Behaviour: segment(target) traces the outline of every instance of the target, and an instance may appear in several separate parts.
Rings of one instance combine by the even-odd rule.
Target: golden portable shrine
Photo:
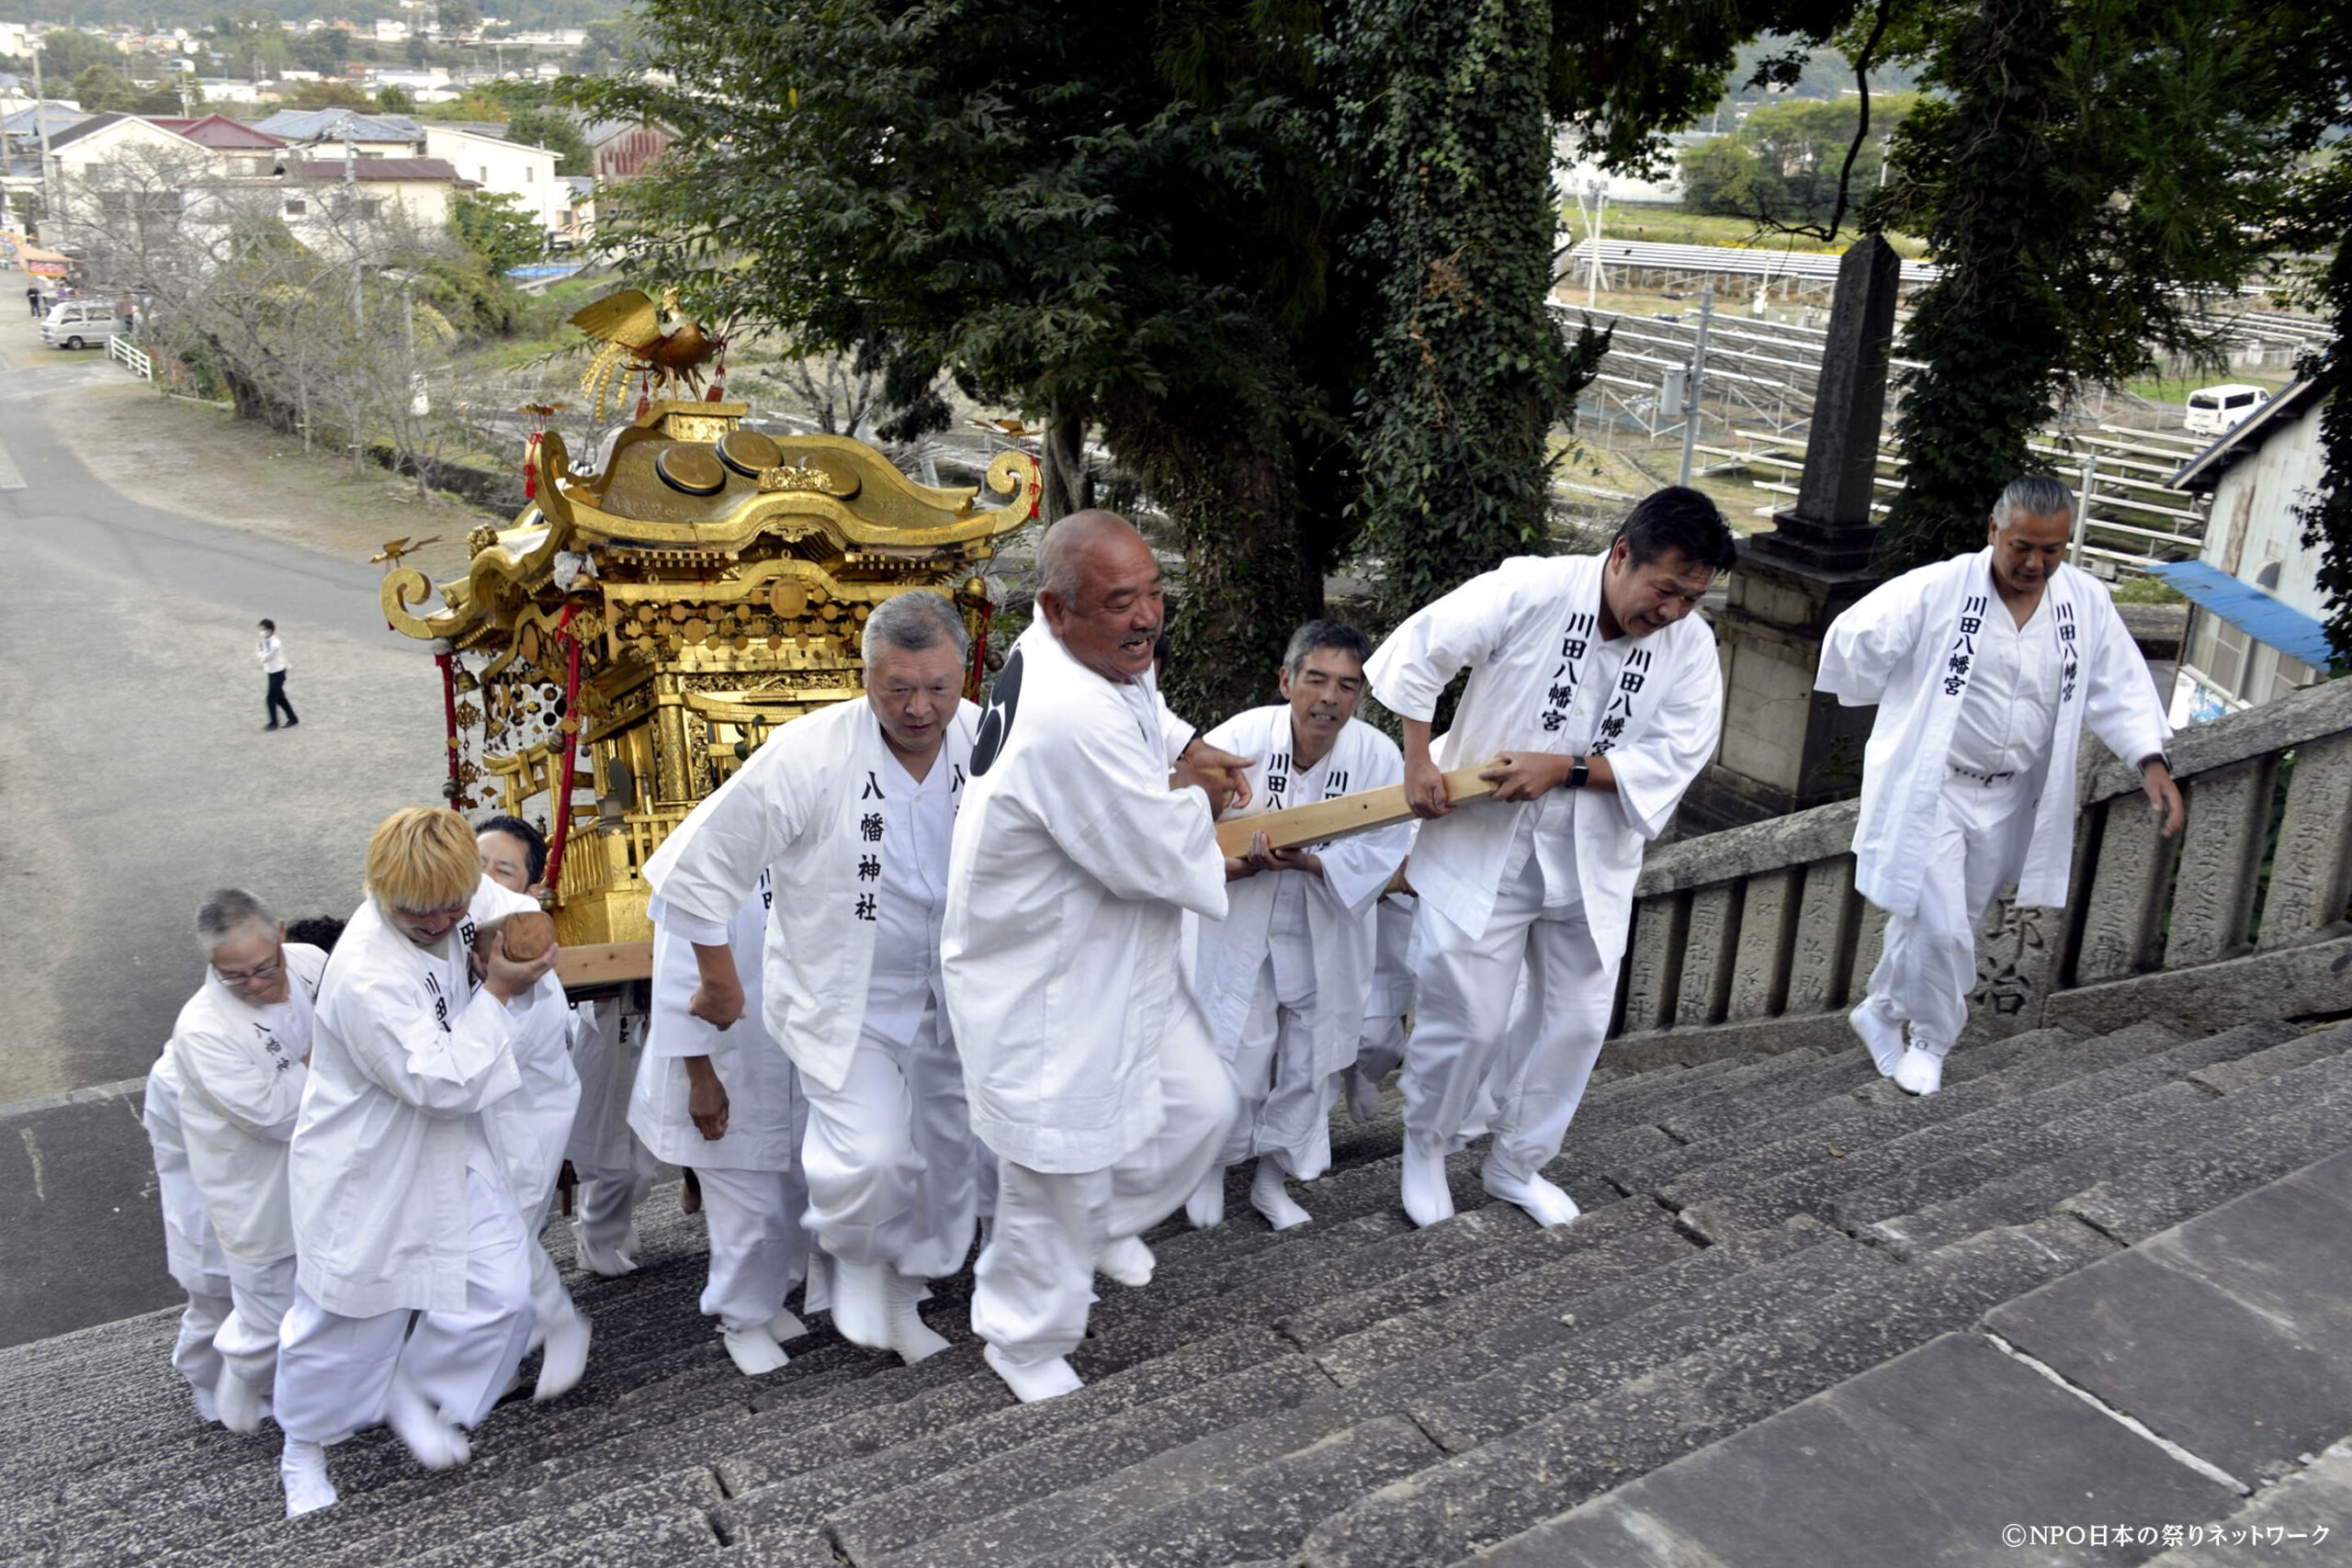
[[[1038,482],[1035,459],[1015,449],[999,453],[987,471],[988,490],[1009,500],[988,505],[978,489],[920,485],[868,444],[831,435],[773,437],[744,425],[745,404],[646,399],[593,475],[574,472],[559,434],[534,436],[526,465],[530,502],[508,528],[476,528],[466,576],[439,585],[440,612],[416,613],[434,589],[421,571],[391,564],[380,593],[391,626],[435,646],[443,674],[453,807],[489,805],[525,817],[544,795],[559,938],[569,949],[650,940],[644,866],[665,838],[778,724],[861,692],[860,628],[875,603],[913,588],[933,588],[955,599],[974,636],[974,683],[983,668],[989,603],[979,571],[998,536],[1032,520]]]

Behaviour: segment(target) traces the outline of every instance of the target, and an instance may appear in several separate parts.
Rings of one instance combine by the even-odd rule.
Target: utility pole
[[[353,289],[352,299],[356,331],[365,331],[362,251],[358,237],[360,215],[356,191],[356,138],[352,116],[347,110],[339,120],[344,141],[344,197],[345,220],[350,226],[349,240],[353,252]]]
[[[1678,483],[1688,487],[1691,478],[1702,390],[1707,340],[1712,313],[1712,277],[1704,282],[1698,326],[1685,395],[1684,422]]]
[[[37,39],[33,53],[35,82],[34,111],[40,152],[40,187],[42,220],[45,226],[57,215],[57,207],[52,195],[52,161],[41,63],[42,49]],[[42,238],[52,246],[57,237],[45,231]],[[62,225],[62,216],[55,220]]]
[[[1586,266],[1589,310],[1596,308],[1598,288],[1602,271],[1600,251],[1607,188],[1604,179],[1597,176],[1589,180],[1578,197],[1579,211],[1586,226]]]

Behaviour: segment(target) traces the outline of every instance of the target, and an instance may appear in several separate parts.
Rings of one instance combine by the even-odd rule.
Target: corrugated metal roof
[[[2290,607],[2267,592],[2200,560],[2155,564],[2148,569],[2150,574],[2169,583],[2199,604],[2262,643],[2319,670],[2327,670],[2335,660],[2324,626],[2315,618]]]

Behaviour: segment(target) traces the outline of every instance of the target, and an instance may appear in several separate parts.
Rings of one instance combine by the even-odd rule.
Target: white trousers
[[[225,1274],[218,1278],[221,1290],[187,1290],[170,1360],[193,1389],[210,1399],[224,1364],[215,1344],[220,1330],[233,1310],[233,1303]]]
[[[709,1238],[709,1271],[699,1309],[731,1332],[765,1325],[783,1306],[786,1295],[806,1276],[807,1243],[800,1218],[808,1192],[797,1172],[697,1168]]]
[[[973,1332],[1017,1365],[1034,1365],[1069,1355],[1084,1338],[1095,1259],[1110,1241],[1137,1235],[1173,1211],[1193,1191],[1214,1162],[1238,1111],[1231,1079],[1194,1005],[1183,1001],[1160,1040],[1159,1081],[1164,1113],[1159,1130],[1109,1168],[1073,1173],[1043,1172],[1001,1158],[992,1232],[977,1265],[971,1314]]]
[[[626,1167],[590,1167],[573,1159],[575,1220],[591,1243],[609,1250],[625,1250],[633,1223],[634,1212],[650,1191],[658,1171],[658,1161],[632,1132],[628,1134],[631,1161]]]
[[[966,1100],[961,1066],[951,1042],[943,1040],[935,1003],[908,1043],[897,1045],[870,1032],[862,1032],[842,1089],[831,1089],[804,1075],[799,1081],[809,1108],[800,1162],[808,1193],[807,1227],[829,1255],[853,1264],[886,1263],[906,1277],[930,1279],[960,1272],[971,1247],[978,1205],[980,1166]]]
[[[2020,774],[1991,784],[1954,772],[1946,778],[1925,857],[1917,912],[1912,916],[1889,915],[1881,958],[1870,976],[1865,1004],[1891,1022],[1910,1022],[1913,1042],[1935,1055],[1945,1055],[1957,1041],[1967,1021],[1967,1002],[1977,983],[1976,932],[2001,887],[2017,881],[2030,838],[2034,796],[2031,779]]]
[[[1358,1043],[1356,1069],[1374,1081],[1378,1082],[1401,1066],[1405,1055],[1407,1036],[1403,1014],[1366,1017]]]
[[[1272,1157],[1291,1178],[1308,1181],[1327,1172],[1330,1161],[1329,1116],[1336,1100],[1335,1077],[1316,1071],[1315,992],[1289,1000],[1281,998],[1272,957],[1261,964],[1256,990],[1229,1062],[1238,1099],[1238,1113],[1216,1163],[1228,1167],[1252,1156]]]
[[[274,1416],[287,1438],[328,1445],[384,1420],[395,1377],[405,1380],[447,1417],[469,1427],[480,1424],[512,1381],[525,1352],[533,1321],[527,1254],[530,1243],[504,1188],[469,1168],[467,1174],[467,1303],[456,1312],[397,1310],[371,1316],[347,1317],[326,1311],[299,1288],[281,1325]]]
[[[1489,1157],[1502,1173],[1523,1180],[1556,1157],[1603,1043],[1613,1009],[1620,953],[1602,960],[1579,908],[1544,911],[1541,873],[1532,853],[1522,872],[1500,890],[1484,934],[1471,940],[1424,902],[1414,934],[1419,1004],[1400,1079],[1408,1136],[1444,1155],[1457,1152],[1474,1135],[1483,1089],[1492,1086],[1494,1144]]]
[[[562,1281],[559,1269],[546,1250],[543,1239],[537,1229],[531,1229],[526,1238],[526,1258],[529,1297],[537,1329],[542,1331],[579,1314]],[[545,1214],[539,1216],[543,1225]]]
[[[156,1078],[150,1081],[146,1123],[153,1150],[169,1274],[187,1296],[170,1361],[193,1388],[209,1399],[223,1366],[215,1346],[216,1335],[234,1306],[228,1262],[189,1170],[176,1117],[176,1101],[165,1100],[168,1114],[154,1115],[154,1102],[170,1093]]]
[[[245,1264],[234,1259],[226,1260],[232,1308],[220,1323],[212,1341],[220,1360],[261,1394],[266,1397],[274,1383],[282,1320],[291,1305],[296,1291],[296,1259],[292,1255],[266,1264]]]

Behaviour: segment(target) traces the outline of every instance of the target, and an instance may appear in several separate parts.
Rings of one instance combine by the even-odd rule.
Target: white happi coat
[[[469,953],[477,923],[538,905],[483,878],[467,917],[434,948],[419,948],[388,921],[370,896],[353,915],[325,968],[315,1017],[312,1062],[289,1152],[288,1177],[300,1288],[322,1308],[340,1316],[367,1317],[401,1309],[457,1312],[466,1307],[468,1118],[518,1090],[522,1079],[511,1047],[535,997],[519,998],[513,1010],[492,998],[473,1007]]]
[[[1951,742],[1984,617],[2010,614],[1995,591],[1989,548],[1915,570],[1880,586],[1833,622],[1826,640],[1815,685],[1848,705],[1879,705],[1869,742],[1855,840],[1858,890],[1889,914],[1916,915],[1939,795],[1948,777]],[[2019,906],[2061,907],[2071,871],[2076,767],[2081,732],[2086,723],[2116,755],[2132,765],[2161,751],[2171,732],[2149,672],[2102,582],[2069,565],[2060,565],[2043,590],[2057,641],[2060,689],[2054,728],[2041,771],[2030,839],[2017,896]]]
[[[1447,735],[1434,749],[1442,772],[1480,764],[1503,752],[1573,752],[1582,744],[1566,721],[1602,639],[1598,622],[1606,555],[1511,558],[1414,614],[1377,649],[1365,670],[1378,700],[1403,717],[1429,721],[1446,685],[1466,665],[1472,671]],[[1586,922],[1604,961],[1623,953],[1645,841],[1656,838],[1715,748],[1721,728],[1722,689],[1713,631],[1695,613],[1633,643],[1601,714],[1590,752],[1608,757],[1617,787],[1579,797],[1574,812],[1575,859]],[[1483,800],[1419,825],[1408,877],[1421,898],[1473,941],[1484,934],[1521,817],[1538,803]]]
[[[180,1088],[179,1112],[192,1180],[200,1193],[224,1254],[241,1263],[262,1265],[288,1258],[296,1252],[287,1183],[288,1144],[294,1128],[307,1075],[301,1057],[309,1047],[314,1000],[329,954],[314,945],[287,942],[282,948],[289,986],[286,1006],[296,1015],[296,1039],[280,1041],[265,1013],[208,972],[203,985],[181,1010],[165,1052]]]
[[[572,1016],[560,981],[551,972],[538,982],[526,1004],[517,1001],[512,1048],[520,1077],[519,1090],[484,1109],[485,1128],[529,1233],[536,1235],[548,1211],[582,1099],[582,1083],[571,1060],[569,1039]]]
[[[1169,787],[1170,765],[1193,732],[1167,710],[1150,676],[1123,687],[1076,662],[1039,617],[1017,639],[991,692],[951,854],[943,943],[944,994],[961,1058],[975,1134],[1001,1157],[1045,1173],[1108,1169],[1160,1127],[1159,1043],[1174,1008],[1198,1006],[1178,972],[1183,911],[1220,919],[1228,912],[1222,861],[1204,795]]]
[[[693,944],[670,928],[665,907],[657,897],[649,909],[655,925],[651,1014],[629,1109],[629,1125],[659,1159],[696,1169],[783,1171],[793,1168],[797,1156],[793,1114],[798,1092],[793,1064],[767,1029],[763,1003],[763,952],[774,895],[772,878],[764,872],[729,926],[729,942],[745,989],[745,1015],[723,1032],[686,1010],[700,979]],[[689,1112],[690,1083],[683,1059],[707,1055],[729,1097],[728,1132],[718,1140],[705,1140]]]
[[[628,1171],[639,1156],[625,1116],[641,1049],[645,1020],[625,998],[606,996],[569,1005],[566,1041],[581,1092],[562,1156],[575,1163],[578,1175]]]
[[[875,952],[882,859],[892,853],[880,800],[888,743],[869,701],[860,697],[796,718],[776,730],[721,788],[695,808],[647,864],[645,877],[668,911],[673,932],[690,942],[718,945],[764,871],[783,895],[770,914],[763,981],[766,1028],[802,1074],[831,1090],[845,1083],[865,1016]],[[961,702],[933,767],[945,773],[954,809],[961,810],[979,709]]]
[[[1377,960],[1377,917],[1374,907],[1412,841],[1409,821],[1313,845],[1324,871],[1262,873],[1227,884],[1228,912],[1225,919],[1198,920],[1193,974],[1216,1038],[1228,1051],[1238,1043],[1272,942],[1276,892],[1283,877],[1302,878],[1315,976],[1314,1068],[1319,1074],[1332,1073],[1354,1060]],[[1403,773],[1401,752],[1385,735],[1358,719],[1348,722],[1317,768],[1303,775],[1295,765],[1290,707],[1279,704],[1239,714],[1204,737],[1208,745],[1256,760],[1248,771],[1252,797],[1249,807],[1227,814],[1227,821],[1399,783]]]

